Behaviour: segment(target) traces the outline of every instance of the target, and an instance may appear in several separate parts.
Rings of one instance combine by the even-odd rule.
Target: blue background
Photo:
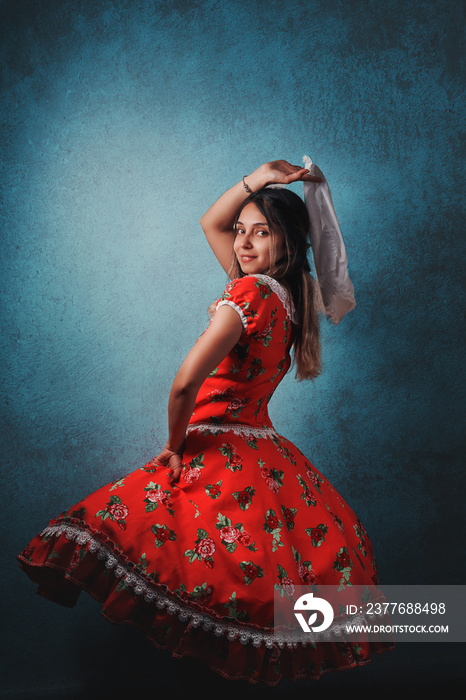
[[[462,210],[462,3],[450,0],[345,2],[341,0],[131,1],[12,0],[0,2],[2,42],[2,134],[1,209],[3,545],[2,686],[5,698],[92,697],[97,688],[114,698],[125,688],[181,688],[183,672],[193,687],[230,688],[222,679],[155,650],[136,629],[111,626],[98,615],[99,605],[84,595],[73,612],[35,596],[33,584],[20,572],[14,557],[50,519],[102,485],[134,470],[157,453],[167,439],[167,395],[178,366],[207,323],[207,306],[222,293],[226,280],[202,234],[198,219],[222,192],[265,161],[281,157],[298,164],[307,153],[328,177],[346,245],[358,306],[336,327],[322,319],[323,374],[312,383],[285,378],[269,408],[276,428],[294,442],[331,481],[363,520],[374,545],[382,582],[389,584],[464,584],[463,473],[463,336],[461,322]],[[324,676],[317,688],[452,687],[465,678],[463,645],[403,643],[365,668]],[[314,690],[314,683],[269,689],[269,696]],[[233,688],[258,696],[260,689],[240,684]]]

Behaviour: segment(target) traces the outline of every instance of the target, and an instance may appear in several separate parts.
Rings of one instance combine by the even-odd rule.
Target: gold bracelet
[[[243,176],[242,180],[243,186],[248,194],[254,193],[253,192],[247,184],[244,178],[247,176]]]

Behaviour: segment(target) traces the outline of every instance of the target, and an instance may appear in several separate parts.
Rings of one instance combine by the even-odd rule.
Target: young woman
[[[286,189],[267,186],[298,181],[319,182],[320,178],[284,161],[267,162],[222,195],[200,220],[209,244],[231,281],[211,309],[211,323],[192,348],[174,379],[168,405],[169,439],[161,453],[142,468],[98,490],[54,519],[17,557],[22,568],[38,585],[38,593],[64,605],[73,606],[82,588],[103,603],[102,614],[112,621],[139,624],[153,644],[170,650],[174,656],[190,655],[206,661],[211,668],[228,678],[275,684],[282,679],[319,678],[325,671],[352,667],[369,662],[371,653],[385,650],[386,645],[333,639],[313,646],[308,640],[288,645],[274,630],[274,595],[294,603],[296,586],[374,584],[378,581],[371,543],[360,520],[321,474],[292,443],[274,431],[266,406],[294,359],[298,379],[312,379],[320,373],[317,289],[307,261],[309,214],[301,198]]]

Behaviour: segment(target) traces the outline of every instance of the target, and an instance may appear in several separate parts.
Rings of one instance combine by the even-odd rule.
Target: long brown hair
[[[264,188],[250,195],[244,202],[237,215],[237,220],[244,206],[252,202],[261,212],[267,221],[271,234],[271,265],[268,274],[282,284],[290,292],[295,308],[296,316],[294,328],[293,347],[297,379],[313,379],[321,373],[321,354],[318,312],[318,291],[316,282],[311,276],[307,253],[309,241],[308,236],[310,225],[308,211],[302,199],[291,191],[284,188]],[[285,254],[280,260],[276,260],[274,235],[278,230],[284,233]],[[229,278],[236,278],[245,276],[235,255]]]

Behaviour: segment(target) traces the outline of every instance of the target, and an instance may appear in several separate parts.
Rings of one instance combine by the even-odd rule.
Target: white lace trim
[[[214,434],[232,432],[236,435],[244,438],[255,437],[263,438],[278,435],[274,429],[265,427],[261,428],[256,428],[246,424],[234,423],[219,424],[211,423],[194,423],[187,426],[186,434],[187,434],[193,431],[198,431],[200,432],[208,430]]]
[[[74,541],[81,545],[89,544],[89,551],[97,554],[98,558],[104,563],[107,569],[112,569],[115,577],[124,580],[125,584],[132,587],[135,594],[144,596],[144,600],[149,603],[155,602],[158,608],[166,608],[169,614],[176,615],[183,621],[190,620],[190,624],[194,627],[202,626],[205,631],[212,630],[216,636],[226,635],[229,640],[239,639],[240,643],[244,645],[251,643],[255,648],[263,644],[270,649],[274,646],[294,648],[299,644],[306,645],[320,641],[342,640],[348,620],[332,624],[332,632],[327,632],[317,635],[312,632],[308,633],[278,634],[264,630],[249,629],[230,620],[226,622],[220,622],[214,616],[194,610],[187,603],[177,601],[174,595],[162,592],[159,588],[137,573],[132,568],[121,561],[110,548],[86,530],[75,525],[65,524],[58,525],[48,525],[40,535],[59,536],[64,535],[67,540]],[[368,620],[362,615],[351,619],[352,624],[368,624]]]
[[[243,328],[246,332],[247,328],[247,320],[244,314],[242,309],[236,304],[233,302],[229,300],[223,300],[218,302],[216,309],[223,305],[227,305],[231,307],[238,313],[240,317],[242,322]]]
[[[272,291],[276,293],[283,305],[288,316],[294,324],[296,321],[296,315],[294,305],[287,290],[275,279],[265,274],[254,274],[249,276],[258,278],[263,280],[271,287]]]

